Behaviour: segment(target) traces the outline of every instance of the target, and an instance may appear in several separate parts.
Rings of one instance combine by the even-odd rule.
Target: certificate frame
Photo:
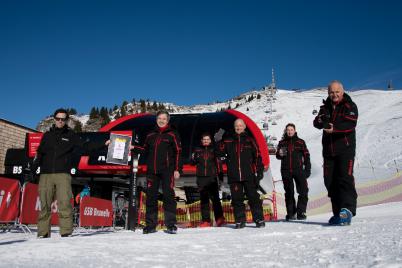
[[[131,136],[119,134],[111,133],[110,136],[110,143],[108,147],[107,157],[106,159],[106,163],[112,164],[123,165],[128,165],[130,149],[131,142],[132,138]],[[124,147],[123,145],[124,142]]]

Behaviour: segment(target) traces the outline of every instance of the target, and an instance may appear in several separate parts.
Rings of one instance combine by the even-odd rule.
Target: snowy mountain
[[[256,229],[252,223],[242,230],[235,230],[231,225],[219,228],[196,228],[180,229],[177,235],[166,234],[161,231],[155,234],[143,235],[141,231],[115,231],[77,230],[71,238],[61,238],[55,228],[50,239],[36,239],[35,234],[28,234],[12,232],[0,234],[0,267],[402,267],[402,202],[361,208],[350,226],[337,226],[329,227],[326,223],[330,215],[324,214],[310,217],[306,222],[268,222],[266,228]]]

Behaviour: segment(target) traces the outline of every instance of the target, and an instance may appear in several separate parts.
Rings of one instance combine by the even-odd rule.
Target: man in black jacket
[[[201,136],[201,147],[196,147],[192,154],[192,163],[196,165],[196,175],[198,188],[200,192],[201,210],[202,222],[199,227],[211,227],[210,210],[210,198],[212,202],[215,220],[218,227],[222,226],[225,222],[223,215],[223,211],[220,198],[219,197],[219,187],[217,179],[218,175],[221,183],[223,179],[222,168],[221,162],[217,156],[215,147],[212,143],[211,135],[208,133],[203,133]]]
[[[282,140],[279,142],[276,155],[277,159],[281,160],[281,172],[285,193],[285,200],[287,212],[286,219],[287,221],[296,219],[296,213],[298,220],[306,220],[306,211],[308,199],[308,186],[307,179],[311,173],[310,155],[304,140],[300,139],[297,135],[295,124],[288,123],[285,128]],[[295,181],[298,198],[297,205],[296,203],[294,195],[294,183]]]
[[[356,146],[356,134],[355,129],[357,124],[358,114],[358,110],[356,105],[352,100],[349,95],[344,92],[343,85],[338,81],[332,81],[328,87],[328,97],[320,108],[320,111],[314,120],[314,126],[319,129],[323,129],[323,135],[322,139],[324,163],[324,180],[332,205],[333,217],[330,218],[329,224],[333,225],[337,224],[344,225],[350,224],[352,216],[356,215],[357,193],[355,187],[355,182],[353,174],[353,169]]]
[[[220,153],[226,156],[227,172],[232,198],[232,204],[234,211],[234,215],[236,223],[235,228],[238,229],[245,227],[246,220],[244,198],[244,194],[246,194],[248,201],[256,227],[265,227],[265,224],[263,215],[262,202],[258,193],[257,189],[259,182],[263,177],[263,169],[262,160],[258,148],[254,139],[245,132],[246,126],[245,122],[241,119],[237,119],[234,124],[235,132],[233,136],[224,139],[219,146]]]
[[[158,224],[157,218],[158,216],[158,207],[157,203],[160,183],[162,184],[163,196],[163,206],[165,218],[165,224],[167,228],[166,232],[174,234],[177,232],[176,219],[176,204],[174,187],[175,183],[175,179],[179,179],[182,168],[181,155],[181,145],[180,138],[177,132],[171,128],[169,124],[170,116],[168,112],[160,110],[157,114],[157,125],[154,130],[150,132],[147,136],[143,147],[139,146],[134,146],[134,152],[147,153],[147,177],[146,220],[146,225],[143,230],[144,234],[154,233]]]
[[[67,126],[67,122],[69,118],[68,112],[64,109],[59,109],[54,112],[54,117],[55,123],[49,131],[44,134],[37,151],[32,170],[35,172],[40,166],[39,195],[41,203],[41,211],[38,218],[38,238],[48,238],[51,234],[50,227],[51,229],[51,204],[55,198],[57,201],[60,231],[62,237],[70,236],[73,230],[73,224],[72,207],[70,201],[72,197],[71,178],[70,174],[72,166],[72,155],[75,150],[82,149],[84,144],[78,135]],[[92,149],[103,146],[103,144],[99,145],[94,145]]]

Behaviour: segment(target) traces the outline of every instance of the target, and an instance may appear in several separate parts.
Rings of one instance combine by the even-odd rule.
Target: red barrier
[[[18,216],[19,203],[20,197],[20,192],[19,181],[17,180],[0,177],[0,222],[8,222],[15,221]]]
[[[113,210],[112,201],[87,196],[82,199],[80,205],[80,226],[84,227],[85,226],[112,226],[113,222]]]
[[[21,210],[20,219],[20,223],[25,224],[37,224],[38,215],[41,208],[41,203],[39,198],[38,189],[38,185],[36,184],[28,183],[24,186],[23,190]],[[52,211],[51,224],[54,225],[58,225],[58,219],[57,210],[58,212],[57,204],[57,200],[51,204]]]

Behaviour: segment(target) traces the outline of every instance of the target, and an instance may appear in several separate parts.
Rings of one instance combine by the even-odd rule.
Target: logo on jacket
[[[67,138],[62,138],[63,141],[67,141],[68,143],[69,139]]]

